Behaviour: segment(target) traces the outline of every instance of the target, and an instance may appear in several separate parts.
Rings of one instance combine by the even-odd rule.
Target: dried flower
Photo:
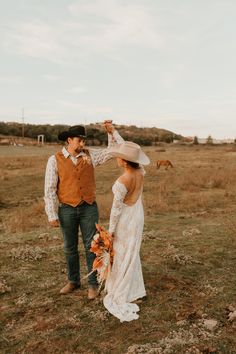
[[[113,247],[113,243],[112,236],[103,227],[98,224],[96,224],[96,229],[97,227],[98,232],[93,238],[91,245],[90,251],[94,253],[95,253],[96,257],[93,263],[93,268],[92,272],[97,271],[97,279],[100,286],[100,288],[105,280],[106,280],[109,273],[110,272],[113,261],[114,254]]]

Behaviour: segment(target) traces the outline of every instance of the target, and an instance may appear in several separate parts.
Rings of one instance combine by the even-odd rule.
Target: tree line
[[[70,125],[59,125],[61,124],[52,125],[48,124],[44,125],[22,124],[14,122],[0,122],[0,134],[6,136],[12,136],[24,138],[25,137],[33,139],[37,139],[39,135],[44,135],[45,141],[49,143],[54,143],[59,142],[58,138],[58,134],[63,131],[68,129]],[[181,140],[182,136],[167,130],[154,127],[152,128],[140,128],[135,126],[117,125],[116,126],[122,136],[126,140],[131,140],[141,145],[147,146],[152,145],[156,145],[160,142],[172,143],[174,139]],[[86,130],[88,143],[91,145],[103,145],[107,143],[107,135],[106,133],[100,124],[90,124],[85,126]]]

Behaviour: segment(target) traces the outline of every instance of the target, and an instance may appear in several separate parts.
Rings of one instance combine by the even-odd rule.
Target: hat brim
[[[58,136],[58,139],[62,141],[66,141],[68,139],[66,138],[73,137],[79,137],[85,139],[86,137],[85,135],[81,135],[70,133],[67,131],[63,131],[65,132],[61,132]]]
[[[139,152],[139,154],[138,159],[131,159],[130,156],[124,153],[119,152],[114,148],[110,148],[109,153],[108,151],[109,155],[110,155],[114,157],[118,157],[125,160],[141,164],[142,165],[146,165],[150,164],[150,160],[146,154],[142,151]]]

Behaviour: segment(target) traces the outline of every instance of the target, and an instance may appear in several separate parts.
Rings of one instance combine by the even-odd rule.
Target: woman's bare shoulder
[[[126,188],[128,188],[132,179],[132,175],[131,177],[130,174],[125,173],[119,177],[118,180],[118,181],[126,186]]]

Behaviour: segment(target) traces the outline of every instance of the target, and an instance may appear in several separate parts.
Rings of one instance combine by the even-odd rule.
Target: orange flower
[[[114,254],[113,247],[113,241],[111,236],[108,231],[104,229],[101,225],[97,224],[96,223],[96,227],[98,232],[93,238],[91,245],[90,251],[94,253],[95,253],[96,257],[93,263],[93,271],[97,271],[97,278],[101,288],[103,283],[107,278],[111,269],[111,268],[113,261]]]

